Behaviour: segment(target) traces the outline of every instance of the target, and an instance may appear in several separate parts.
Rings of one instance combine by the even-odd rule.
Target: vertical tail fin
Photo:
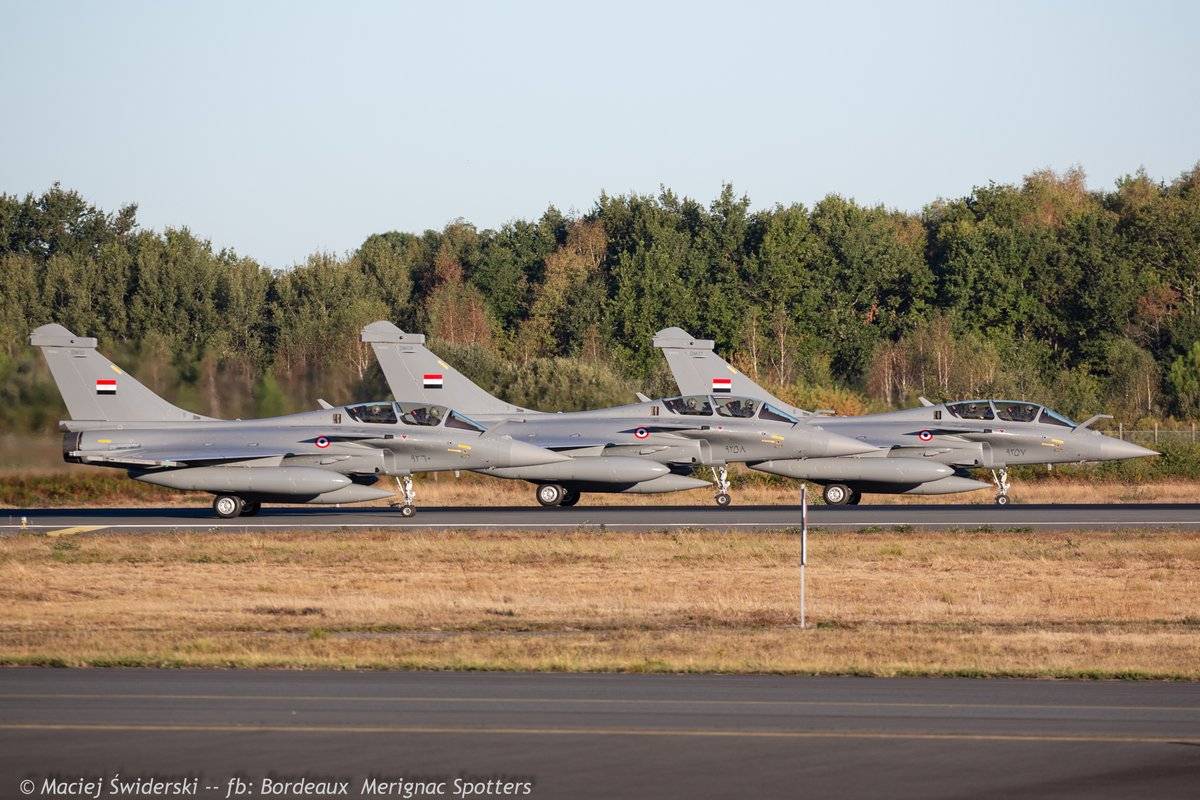
[[[405,333],[389,321],[378,321],[363,327],[360,340],[371,345],[393,395],[397,400],[448,405],[466,414],[521,413],[530,411],[494,397],[464,376],[425,347],[425,335]]]
[[[78,337],[62,325],[48,324],[35,329],[30,336],[30,344],[40,348],[68,410],[71,420],[120,422],[137,421],[148,422],[205,420],[210,418],[194,414],[171,404],[157,395],[96,351],[97,339],[88,337]]]
[[[681,328],[673,327],[658,332],[653,339],[653,345],[662,350],[681,393],[685,395],[723,393],[765,401],[784,409],[794,410],[802,414],[808,414],[780,400],[728,363],[714,352],[714,340],[697,340]]]

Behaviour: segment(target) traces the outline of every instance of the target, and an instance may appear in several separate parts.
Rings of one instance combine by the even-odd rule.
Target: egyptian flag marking
[[[443,388],[443,374],[439,373],[423,373],[423,388],[428,389],[439,389]]]
[[[117,383],[116,379],[97,379],[95,383],[96,393],[99,395],[115,395],[117,391]]]
[[[920,441],[924,442],[928,442],[933,440],[934,436],[931,431],[927,430],[921,430],[917,435]]]
[[[732,389],[732,378],[715,377],[712,380],[712,391],[715,393],[730,393]]]

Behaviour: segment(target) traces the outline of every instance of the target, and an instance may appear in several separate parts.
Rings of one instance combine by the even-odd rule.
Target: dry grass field
[[[57,538],[23,535],[0,538],[0,664],[252,666],[845,673],[1200,678],[1200,537],[1183,533],[919,533],[903,531],[813,534],[810,546],[808,631],[796,626],[798,537],[793,533],[395,533],[380,531],[344,533],[195,534],[90,534]]]

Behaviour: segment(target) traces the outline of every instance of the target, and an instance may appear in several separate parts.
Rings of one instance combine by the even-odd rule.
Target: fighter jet
[[[380,321],[364,327],[361,340],[371,345],[394,396],[432,403],[443,397],[494,433],[553,450],[570,458],[559,463],[517,467],[492,466],[474,470],[491,476],[523,480],[536,484],[535,497],[542,506],[573,506],[584,492],[658,493],[693,489],[710,485],[694,475],[702,467],[711,467],[716,478],[716,504],[727,507],[731,501],[726,465],[736,462],[786,460],[852,455],[877,450],[873,445],[827,432],[818,425],[802,422],[776,405],[749,398],[729,396],[714,397],[708,392],[589,411],[546,413],[509,404],[487,393],[425,347],[423,335],[405,333],[390,322]]]
[[[864,493],[932,495],[971,491],[987,488],[989,484],[971,477],[971,469],[991,469],[998,505],[1008,504],[1010,485],[1007,466],[1023,464],[1048,464],[1115,460],[1157,455],[1155,451],[1098,433],[1090,426],[1109,415],[1097,415],[1079,424],[1045,406],[1032,402],[988,399],[936,404],[922,398],[922,407],[869,415],[845,417],[819,416],[787,405],[715,354],[713,340],[699,340],[677,327],[659,331],[652,343],[662,350],[681,392],[707,391],[735,393],[784,408],[795,417],[818,421],[822,428],[877,446],[880,450],[847,458],[810,459],[805,461],[774,459],[748,464],[754,470],[806,480],[822,485],[824,499],[829,505],[858,504]]]
[[[502,433],[490,433],[463,414],[439,404],[388,402],[333,406],[323,402],[320,410],[255,420],[221,420],[194,414],[168,403],[96,351],[97,339],[77,336],[61,325],[48,324],[34,330],[29,343],[41,349],[72,419],[60,423],[65,461],[121,468],[133,479],[176,489],[214,493],[213,509],[219,518],[255,515],[263,502],[341,504],[391,497],[397,490],[379,486],[384,475],[398,478],[404,501],[396,503],[405,517],[415,512],[411,474],[454,469],[497,468],[517,469],[568,461],[568,457],[514,439]]]

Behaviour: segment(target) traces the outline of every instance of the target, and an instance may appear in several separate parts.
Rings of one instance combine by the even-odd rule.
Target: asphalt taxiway
[[[726,508],[699,506],[602,506],[563,508],[520,507],[423,507],[411,519],[385,507],[341,507],[276,506],[264,508],[257,516],[220,520],[206,507],[160,508],[12,509],[0,511],[0,531],[11,532],[25,529],[42,532],[69,530],[77,532],[111,529],[137,531],[196,529],[238,530],[372,528],[407,529],[659,529],[682,528],[717,530],[740,529],[781,529],[800,525],[800,506],[734,506]],[[851,507],[810,507],[809,523],[821,529],[842,530],[905,527],[938,529],[1026,529],[1033,530],[1149,528],[1173,527],[1192,530],[1200,526],[1200,504],[1065,504],[1053,505],[871,505]]]
[[[355,798],[365,778],[530,781],[533,798],[687,797],[1194,797],[1200,776],[1200,683],[589,674],[0,669],[0,796],[18,796],[20,781],[56,776],[199,776],[202,797],[223,797],[229,777],[347,780]]]

